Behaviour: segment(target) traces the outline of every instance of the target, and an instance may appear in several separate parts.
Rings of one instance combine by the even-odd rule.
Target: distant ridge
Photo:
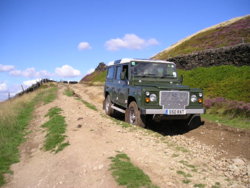
[[[185,38],[174,44],[162,51],[152,57],[152,59],[159,59],[164,60],[173,57],[181,55],[188,54],[204,50],[216,48],[232,46],[243,43],[250,43],[250,15],[238,17],[221,23],[202,30],[192,35]]]

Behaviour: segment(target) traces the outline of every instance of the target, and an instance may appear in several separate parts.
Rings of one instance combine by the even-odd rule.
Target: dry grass
[[[41,88],[31,93],[26,94],[16,98],[0,103],[0,186],[5,183],[4,176],[2,176],[6,173],[11,173],[10,169],[10,165],[19,161],[19,153],[18,148],[21,143],[25,140],[25,136],[27,133],[27,126],[32,118],[32,115],[36,105],[41,102],[45,104],[50,102],[55,99],[56,95],[56,87],[50,88]]]

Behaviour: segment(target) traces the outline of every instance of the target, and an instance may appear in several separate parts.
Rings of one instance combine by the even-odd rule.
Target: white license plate
[[[185,115],[186,114],[186,110],[184,109],[166,109],[165,114],[170,115]]]

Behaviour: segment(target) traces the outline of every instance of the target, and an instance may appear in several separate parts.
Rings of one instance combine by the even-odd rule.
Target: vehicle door
[[[115,95],[114,97],[115,93],[114,91],[115,89],[115,83],[114,79],[115,73],[115,66],[112,66],[108,68],[105,87],[105,92],[108,92],[110,94],[111,100],[112,101],[116,100],[115,99]]]
[[[118,92],[118,104],[124,107],[126,107],[127,103],[128,95],[128,65],[125,64],[124,66],[123,64],[119,70],[117,77],[118,81],[117,87],[118,89],[117,94]]]
[[[115,73],[113,83],[113,99],[114,103],[119,104],[119,94],[118,96],[119,89],[120,79],[120,75],[122,70],[122,66],[120,65],[116,65],[115,68]]]

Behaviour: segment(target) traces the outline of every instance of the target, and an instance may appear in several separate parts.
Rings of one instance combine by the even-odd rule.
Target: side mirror
[[[179,79],[179,80],[182,85],[183,81],[183,75],[181,75]]]
[[[120,77],[121,80],[125,80],[126,78],[126,72],[121,72]]]

